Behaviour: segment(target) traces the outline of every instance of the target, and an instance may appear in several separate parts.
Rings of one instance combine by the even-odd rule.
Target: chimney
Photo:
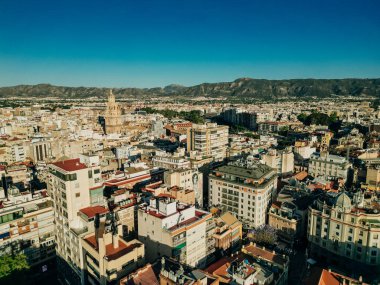
[[[95,233],[95,238],[98,249],[99,247],[99,231],[100,221],[100,217],[99,213],[96,213],[94,221]]]
[[[112,237],[113,248],[116,249],[119,247],[119,243],[118,236],[117,234],[113,234]]]

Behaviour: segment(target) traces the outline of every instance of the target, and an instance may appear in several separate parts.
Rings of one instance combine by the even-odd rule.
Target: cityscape
[[[341,15],[334,13],[339,1],[323,3],[325,18],[317,12],[309,15],[309,4],[257,3],[261,1],[221,1],[218,7],[211,1],[185,1],[176,6],[175,1],[144,1],[140,3],[68,3],[0,3],[0,54],[0,284],[121,285],[223,285],[379,285],[380,281],[380,62],[377,49],[380,39],[380,28],[375,1],[348,2]],[[357,32],[365,44],[352,51],[341,51],[330,38],[333,58],[347,57],[336,62],[332,59],[328,66],[345,62],[340,70],[324,66],[329,56],[316,49],[309,60],[294,50],[301,42],[282,52],[310,65],[310,70],[288,65],[289,73],[280,73],[285,63],[274,53],[260,56],[271,59],[280,67],[273,74],[264,72],[266,67],[240,45],[241,57],[233,56],[227,61],[230,50],[215,43],[213,36],[203,38],[203,29],[229,35],[226,21],[236,28],[230,36],[240,37],[249,25],[254,35],[268,39],[254,29],[254,24],[265,25],[259,11],[270,13],[280,26],[281,9],[293,9],[320,21],[320,30],[326,28],[322,22],[338,18],[345,22],[347,15],[367,18],[357,28],[332,21],[331,25],[346,35]],[[125,28],[126,37],[112,42],[87,42],[80,37],[106,38],[116,30]],[[56,46],[55,32],[71,37],[79,46]],[[27,40],[40,28],[46,29],[46,38],[39,43]],[[289,43],[303,33],[302,29],[288,24]],[[180,53],[175,47],[166,55],[167,35],[182,48]],[[195,33],[204,41],[204,47],[195,48],[189,41]],[[120,54],[118,42],[137,57],[132,60]],[[23,16],[19,24],[11,28],[8,19],[16,15]],[[159,42],[150,46],[141,35],[145,33]],[[21,38],[11,42],[11,29],[15,34],[22,25]],[[137,73],[119,69],[121,63],[130,64]],[[295,14],[294,19],[308,25],[311,20]],[[238,62],[258,64],[252,72]],[[95,24],[86,33],[76,32],[87,27],[88,23]],[[163,68],[153,75],[144,68]],[[135,34],[129,24],[138,21]],[[188,38],[172,31],[187,31]],[[205,66],[205,73],[198,70],[196,64]],[[163,62],[171,62],[171,73]],[[205,53],[211,59],[200,62]],[[179,66],[186,63],[188,67],[185,72]],[[188,61],[181,61],[181,51]],[[94,17],[105,14],[106,20]],[[236,13],[229,21],[228,13]],[[114,70],[107,70],[112,61]]]

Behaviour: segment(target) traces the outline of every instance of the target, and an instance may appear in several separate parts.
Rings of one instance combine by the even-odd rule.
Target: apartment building
[[[334,180],[340,178],[346,181],[349,177],[349,171],[352,166],[352,164],[344,157],[329,154],[328,152],[323,151],[321,152],[312,154],[309,161],[309,167],[308,172],[310,176],[316,177],[320,177],[326,180]]]
[[[190,161],[183,157],[178,157],[165,154],[166,155],[157,155],[152,158],[153,166],[168,169],[183,169],[190,168]]]
[[[226,212],[218,216],[215,216],[215,231],[214,236],[216,244],[216,248],[224,250],[233,250],[241,244],[242,236],[242,224],[234,215],[229,212]]]
[[[7,254],[25,254],[28,262],[34,272],[42,272],[43,268],[50,272],[55,266],[55,236],[54,215],[53,204],[51,198],[47,196],[47,190],[36,191],[34,194],[27,192],[21,194],[17,188],[7,189],[6,198],[0,201],[0,255]]]
[[[101,181],[100,167],[90,158],[83,156],[80,158],[61,161],[50,164],[49,169],[48,191],[54,202],[57,247],[56,247],[58,259],[61,263],[62,267],[69,266],[78,276],[77,280],[69,283],[80,283],[83,278],[81,270],[83,261],[80,258],[80,250],[78,241],[81,231],[70,231],[78,227],[78,213],[80,209],[88,207],[91,203],[90,198],[90,188],[96,187],[100,185]],[[66,277],[72,277],[72,275],[65,274]]]
[[[142,243],[135,239],[128,242],[121,237],[121,232],[118,232],[117,225],[112,225],[112,221],[106,219],[105,223],[100,223],[99,218],[95,218],[95,232],[89,234],[83,237],[81,242],[83,258],[83,267],[86,272],[85,282],[94,285],[101,285],[114,284],[118,283],[120,279],[145,264],[144,255],[145,255],[144,246]]]
[[[264,163],[265,164],[272,168],[276,169],[278,174],[281,176],[291,175],[294,171],[294,155],[292,151],[291,147],[286,148],[286,149],[278,151],[275,149],[270,149],[267,154],[262,155],[262,159]]]
[[[169,170],[164,173],[164,183],[171,187],[178,186],[185,189],[189,189],[194,191],[195,197],[195,201],[201,208],[203,205],[203,174],[195,169],[178,169],[174,170]]]
[[[146,248],[146,258],[148,262],[152,262],[161,256],[171,257],[187,265],[200,267],[201,268],[205,266],[208,258],[212,255],[215,250],[215,242],[213,235],[215,226],[211,213],[196,209],[194,205],[183,204],[169,198],[151,198],[149,205],[145,203],[141,205],[138,211],[138,232],[139,240],[143,242]]]
[[[273,199],[277,188],[277,175],[275,170],[263,164],[255,163],[249,164],[243,161],[239,161],[225,166],[217,167],[209,177],[209,200],[211,205],[219,205],[225,209],[233,213],[243,222],[243,226],[250,228],[259,226],[265,224],[267,210]]]
[[[312,257],[326,260],[332,264],[343,267],[347,270],[358,270],[370,274],[375,272],[379,275],[380,263],[380,199],[373,193],[366,193],[358,192],[353,195],[349,196],[347,192],[342,192],[337,195],[328,193],[321,196],[314,204],[309,207],[308,234],[309,248]]]
[[[223,160],[226,156],[226,152],[228,143],[228,136],[229,130],[228,126],[219,126],[215,123],[209,123],[202,125],[194,125],[187,130],[187,152],[196,151],[201,155],[205,157],[211,156],[217,161]]]

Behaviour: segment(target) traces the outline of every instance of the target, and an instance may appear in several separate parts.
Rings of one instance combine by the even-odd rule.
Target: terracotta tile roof
[[[309,174],[305,171],[302,171],[294,175],[294,178],[299,181],[301,181],[305,179],[308,175]]]
[[[120,284],[125,284],[146,285],[158,285],[160,284],[154,272],[151,264],[149,264],[132,274],[129,282],[126,280],[122,280],[121,279]]]
[[[85,208],[78,210],[89,218],[94,218],[97,213],[102,214],[109,212],[107,211],[109,210],[102,206],[93,206]]]
[[[265,260],[284,266],[288,261],[285,257],[283,257],[280,255],[264,249],[253,245],[249,245],[244,248],[244,249],[247,253],[248,254],[254,257],[259,257]]]
[[[81,163],[79,158],[75,159],[73,159],[61,161],[53,163],[52,164],[59,168],[60,168],[68,172],[77,171],[77,170],[86,169],[87,167],[85,164]]]
[[[115,249],[112,243],[106,245],[106,250],[105,257],[109,260],[114,260],[119,258],[131,252],[137,248],[141,247],[142,245],[141,243],[137,243],[127,244],[119,239],[118,242],[118,247],[116,248]],[[95,235],[93,235],[86,238],[85,237],[85,241],[95,249],[98,250],[97,245],[95,238]]]
[[[324,269],[323,269],[318,285],[337,285],[341,284],[334,275],[330,272]]]

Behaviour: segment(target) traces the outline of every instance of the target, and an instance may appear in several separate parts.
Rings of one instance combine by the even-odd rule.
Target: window
[[[353,229],[351,228],[349,228],[349,233],[353,233]]]
[[[76,193],[75,196],[76,198],[80,197],[80,193]]]

